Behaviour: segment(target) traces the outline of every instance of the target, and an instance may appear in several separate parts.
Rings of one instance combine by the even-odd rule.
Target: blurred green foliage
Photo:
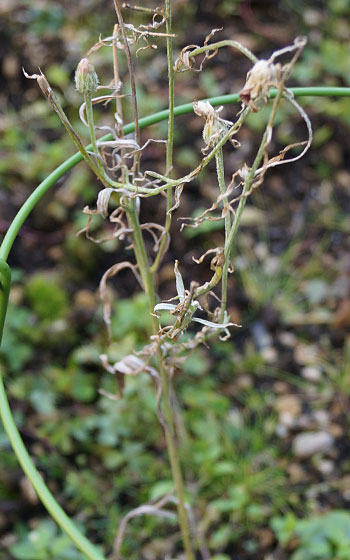
[[[305,519],[298,519],[291,513],[284,517],[277,517],[271,520],[271,525],[277,536],[280,543],[284,545],[293,537],[297,537],[299,541],[297,548],[291,556],[291,560],[348,560],[350,557],[350,515],[349,511],[335,510],[327,514],[315,518]]]
[[[36,528],[28,532],[22,527],[18,527],[17,533],[19,537],[18,542],[9,549],[15,560],[46,560],[49,558],[52,560],[84,560],[85,556],[78,552],[72,543],[69,537],[61,532],[58,532],[56,524],[51,520],[47,519],[40,522]]]
[[[53,321],[65,315],[68,309],[68,301],[67,294],[54,277],[40,273],[31,276],[26,286],[25,293],[34,312],[38,315],[39,319]]]

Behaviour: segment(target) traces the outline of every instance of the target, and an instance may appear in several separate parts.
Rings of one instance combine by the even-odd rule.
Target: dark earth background
[[[183,459],[189,496],[213,560],[244,559],[350,559],[350,411],[349,160],[350,99],[303,98],[299,100],[311,118],[315,141],[303,160],[268,171],[264,184],[252,195],[245,210],[233,254],[235,270],[229,285],[229,309],[232,320],[243,325],[226,343],[216,342],[195,352],[174,378],[185,425]],[[94,207],[99,187],[83,163],[78,165],[44,197],[20,231],[8,261],[14,273],[11,300],[0,357],[12,410],[28,450],[54,495],[90,538],[109,554],[122,517],[131,509],[172,489],[163,434],[154,413],[154,390],[147,376],[128,379],[123,399],[115,403],[98,394],[100,387],[115,392],[114,380],[100,365],[99,355],[107,350],[111,360],[118,360],[146,342],[149,319],[146,302],[128,272],[109,283],[114,296],[113,341],[109,348],[97,288],[104,270],[131,254],[116,240],[98,246],[76,234],[86,223],[83,206]],[[98,37],[111,35],[115,19],[112,1],[80,0],[75,2],[1,0],[0,167],[1,171],[0,230],[4,234],[19,207],[40,181],[75,150],[35,83],[24,78],[22,66],[31,74],[41,67],[59,96],[68,115],[87,143],[88,136],[76,113],[81,102],[72,82],[76,65]],[[349,1],[173,1],[175,55],[187,44],[202,44],[210,29],[223,27],[216,37],[239,40],[261,58],[268,58],[274,50],[293,42],[296,35],[307,35],[308,43],[288,85],[350,86]],[[76,559],[83,558],[51,522],[18,465],[4,432],[0,430],[0,559]],[[186,285],[209,274],[207,265],[195,266],[191,257],[222,243],[221,222],[210,222],[179,234],[180,216],[192,216],[217,198],[213,165],[185,189],[173,226],[173,239],[159,276],[161,298],[174,296],[173,262],[178,257]],[[241,90],[250,62],[231,49],[225,49],[206,65],[203,72],[176,75],[176,104]],[[123,550],[124,558],[151,560],[180,557],[177,524],[145,516],[130,522]],[[157,40],[158,51],[143,51],[135,62],[141,117],[167,106],[166,60],[163,41]],[[183,174],[200,162],[202,119],[191,115],[177,118],[175,174]],[[253,157],[266,122],[267,110],[263,107],[240,133],[241,151],[226,150],[226,178]],[[305,138],[305,124],[285,105],[281,105],[270,153],[276,153],[285,145]],[[103,48],[91,58],[103,84],[111,79],[111,52]],[[153,143],[144,154],[144,166],[163,172],[163,147]],[[143,220],[163,221],[162,204],[145,203]],[[166,134],[166,122],[141,134],[161,138]],[[146,16],[124,10],[125,21],[148,23]],[[240,107],[227,105],[221,115],[232,120]],[[96,223],[94,234],[100,237],[108,226]],[[110,122],[108,112],[98,110],[102,123]]]

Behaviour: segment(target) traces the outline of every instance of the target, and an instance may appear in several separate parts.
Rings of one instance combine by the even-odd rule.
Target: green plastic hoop
[[[40,499],[51,516],[65,533],[69,535],[77,548],[91,560],[106,560],[102,553],[79,531],[73,522],[66,514],[47,487],[42,477],[36,468],[26,449],[15,422],[10,408],[3,381],[3,377],[0,369],[0,415],[14,452],[23,470],[31,482]],[[0,344],[2,337],[8,304],[11,281],[11,272],[7,260],[11,249],[21,227],[33,209],[46,192],[66,173],[83,159],[80,153],[76,153],[58,167],[35,189],[22,206],[13,220],[0,246]],[[290,88],[295,96],[350,97],[350,88],[329,87]],[[162,121],[168,118],[169,110],[164,110],[139,120],[140,129]],[[214,106],[239,102],[239,93],[206,99]],[[174,117],[187,114],[193,111],[192,103],[188,103],[174,108]],[[124,134],[134,132],[134,123],[124,126]],[[277,91],[273,89],[269,92],[271,98],[275,97]],[[103,137],[104,141],[112,138],[110,134]],[[91,149],[90,145],[85,149]]]

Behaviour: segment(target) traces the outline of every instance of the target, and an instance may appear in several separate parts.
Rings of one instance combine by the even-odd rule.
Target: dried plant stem
[[[185,183],[189,183],[208,165],[215,155],[223,146],[240,128],[245,119],[251,110],[250,107],[246,107],[238,119],[227,132],[223,133],[213,149],[204,157],[199,165],[192,171],[179,179],[167,179],[166,177],[154,172],[148,172],[149,176],[166,181],[166,184],[154,188],[149,192],[148,196],[153,196],[162,192],[169,187],[175,187]]]
[[[229,257],[224,262],[223,266],[221,282],[222,282],[221,293],[221,305],[219,322],[223,322],[225,314],[227,303],[227,284],[229,264]],[[223,195],[226,191],[225,181],[224,174],[224,167],[223,152],[221,147],[215,155],[217,176],[221,195]],[[227,242],[231,226],[231,219],[229,210],[226,207],[225,222],[225,247]],[[228,203],[228,198],[224,196],[223,201],[224,208]]]
[[[117,88],[120,79],[119,74],[118,51],[116,41],[116,39],[113,39],[113,65],[114,83],[114,87]],[[117,116],[121,120],[117,122],[117,127],[119,139],[124,137],[123,124],[123,120],[122,101],[120,96],[116,94],[116,110]],[[113,37],[116,37],[118,32],[118,24],[115,24],[113,32]]]
[[[130,82],[132,98],[134,116],[135,132],[135,139],[138,145],[140,145],[140,131],[138,115],[138,111],[136,91],[136,87],[134,71],[134,67],[126,34],[122,15],[118,0],[113,0],[115,9],[117,16],[119,25],[122,33],[126,57],[128,66]],[[138,172],[140,156],[140,152],[136,152],[134,156],[134,169]]]
[[[165,0],[165,10],[166,30],[167,36],[166,40],[167,46],[168,81],[169,91],[169,106],[168,129],[168,135],[166,151],[166,174],[170,176],[172,171],[173,161],[173,148],[174,126],[174,75],[173,52],[172,25],[171,0]]]
[[[172,474],[175,485],[177,497],[177,505],[179,521],[182,539],[186,556],[186,560],[194,560],[194,556],[191,544],[191,537],[189,521],[185,506],[185,498],[183,478],[177,450],[173,434],[174,428],[174,416],[172,406],[170,400],[169,379],[164,365],[164,361],[160,349],[157,355],[159,371],[161,378],[163,393],[164,413],[165,419],[172,432],[165,430],[166,439]]]
[[[160,375],[163,395],[164,416],[168,427],[165,431],[168,452],[172,474],[176,490],[177,498],[177,505],[180,529],[187,560],[194,560],[194,556],[191,544],[191,536],[189,522],[185,506],[185,502],[184,485],[178,453],[174,438],[174,425],[175,423],[173,410],[171,405],[169,380],[161,350],[159,349],[157,353],[158,370]],[[154,280],[154,276],[151,271],[136,208],[135,200],[133,199],[127,211],[129,225],[133,230],[133,243],[135,255],[146,294],[148,299],[150,311],[152,314],[152,326],[154,335],[158,334],[158,322],[154,314],[154,307],[156,303],[156,298]]]
[[[112,44],[113,60],[114,88],[117,88],[120,83],[118,53],[116,38],[118,33],[118,29],[119,25],[115,24],[113,31],[113,37],[115,37]],[[117,121],[116,125],[118,136],[120,139],[124,138],[123,117],[123,112],[122,101],[121,96],[117,94],[118,89],[116,92],[116,111]],[[126,183],[127,181],[127,168],[123,165],[121,172],[121,177],[123,182]],[[124,161],[125,152],[122,148],[120,153],[122,161]]]
[[[245,180],[242,193],[228,237],[225,244],[225,261],[229,261],[233,241],[237,232],[239,224],[245,204],[253,182],[255,174],[264,156],[266,148],[270,140],[273,126],[279,103],[282,97],[284,89],[284,85],[302,49],[298,49],[293,58],[284,72],[279,85],[273,104],[267,125],[265,129],[259,149],[253,163]],[[264,170],[262,169],[261,173],[263,174]]]
[[[189,58],[192,58],[198,55],[211,51],[215,51],[223,47],[232,47],[237,49],[243,54],[249,58],[254,65],[259,59],[248,49],[242,45],[238,42],[231,40],[223,40],[221,41],[193,49],[189,54]]]
[[[97,145],[95,130],[93,113],[91,92],[87,92],[84,94],[84,98],[86,109],[86,116],[89,129],[89,133],[92,147],[93,151],[96,155],[97,166],[102,174],[104,175],[105,171],[102,163],[100,157]]]
[[[166,149],[166,176],[171,177],[173,164],[173,151],[174,129],[174,73],[173,54],[172,29],[171,0],[165,0],[165,16],[167,39],[166,37],[167,49],[168,79],[169,95],[168,99],[169,105],[168,128],[168,135]],[[156,271],[158,268],[163,257],[171,225],[172,218],[171,209],[173,205],[173,194],[172,189],[170,186],[166,191],[166,210],[165,229],[159,247],[157,255],[152,266],[152,271]]]
[[[105,178],[103,169],[97,164],[95,162],[88,153],[79,136],[72,126],[61,105],[57,96],[50,86],[44,74],[29,76],[25,73],[26,76],[32,79],[37,79],[39,86],[49,102],[51,106],[57,114],[66,130],[86,162],[104,186],[108,186],[108,183]]]

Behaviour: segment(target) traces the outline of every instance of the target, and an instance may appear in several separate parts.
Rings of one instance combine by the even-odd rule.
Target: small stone
[[[318,359],[318,355],[319,351],[316,345],[307,345],[300,342],[295,348],[294,353],[294,357],[296,362],[301,365],[311,365],[313,366]]]
[[[284,413],[280,413],[280,422],[282,426],[286,426],[288,428],[293,428],[291,427],[295,426],[295,416],[293,415],[289,412],[282,412]]]
[[[290,463],[287,467],[287,471],[290,477],[290,479],[292,483],[298,483],[307,481],[309,479],[309,475],[306,472],[299,464],[295,463]]]
[[[297,425],[299,429],[304,430],[310,429],[314,428],[313,424],[312,416],[308,413],[306,413],[299,416],[298,419]]]
[[[256,256],[261,260],[265,260],[268,254],[266,243],[260,242],[255,244],[255,248],[254,246]]]
[[[279,335],[279,341],[285,346],[289,348],[294,348],[296,344],[297,340],[297,337],[293,333],[287,331],[283,332]]]
[[[277,423],[276,430],[276,435],[283,439],[287,437],[288,435],[288,429],[286,425],[278,424]]]
[[[291,389],[289,384],[283,381],[276,381],[273,386],[274,392],[280,394],[288,393],[290,390]]]
[[[330,460],[322,459],[324,460],[319,461],[317,465],[317,468],[319,472],[325,476],[328,476],[334,472],[334,462]]]
[[[281,414],[285,413],[289,413],[293,417],[299,415],[301,411],[301,404],[299,399],[296,395],[291,394],[287,395],[283,395],[276,398],[275,405],[275,409]]]
[[[306,366],[301,369],[301,375],[306,379],[313,382],[316,382],[320,380],[322,376],[322,373],[320,369],[314,366]]]
[[[322,431],[317,432],[313,432],[303,433],[296,436],[293,442],[293,449],[294,453],[297,457],[304,458],[310,457],[318,453],[326,453],[331,450],[334,443],[334,437],[328,432]]]
[[[252,381],[251,377],[248,375],[240,375],[242,376],[238,377],[236,384],[239,389],[247,389],[251,388],[253,384]]]
[[[314,419],[319,426],[324,428],[325,427],[329,425],[329,413],[325,410],[317,410],[313,412]]]
[[[265,362],[271,364],[275,363],[277,360],[277,352],[275,348],[271,347],[266,347],[268,348],[264,348],[261,352],[261,355],[264,361]]]
[[[329,426],[329,431],[333,437],[342,437],[344,434],[344,429],[340,424],[332,423]]]

